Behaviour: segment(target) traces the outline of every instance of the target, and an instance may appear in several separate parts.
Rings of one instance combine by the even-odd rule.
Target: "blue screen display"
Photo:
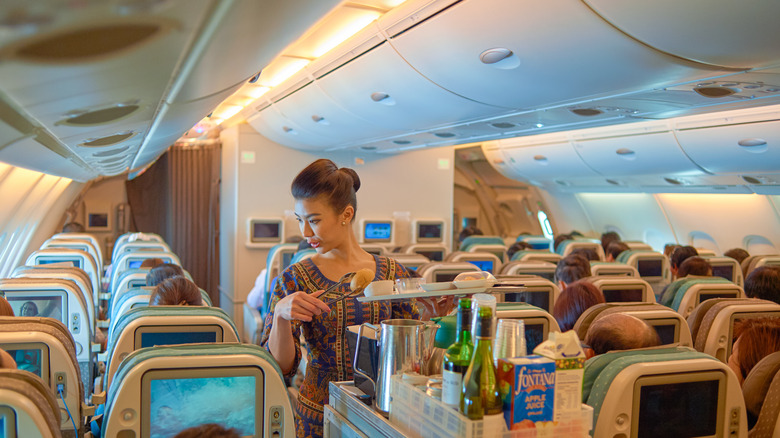
[[[217,336],[215,332],[170,332],[150,333],[141,333],[141,348],[151,347],[157,345],[167,345],[217,342]]]
[[[208,423],[216,423],[237,429],[240,436],[255,436],[255,418],[256,384],[254,376],[237,376],[231,377],[189,378],[179,379],[155,379],[150,382],[150,438],[168,438],[176,435],[184,429]]]
[[[143,263],[143,260],[131,260],[130,262],[129,260],[128,267],[130,269],[138,269],[140,268],[142,263]]]
[[[476,266],[482,271],[486,271],[492,273],[493,273],[494,265],[493,261],[483,261],[469,260],[468,262],[475,265]]]
[[[387,222],[377,223],[379,222],[370,222],[364,224],[364,240],[391,240],[391,232],[392,228],[391,223]]]
[[[78,259],[38,259],[37,262],[39,265],[43,265],[63,263],[71,264],[74,267],[81,268],[81,261]]]
[[[17,369],[27,371],[37,375],[38,377],[42,377],[41,365],[42,357],[41,359],[42,354],[40,349],[21,349],[17,350],[6,350],[14,359],[17,364]]]

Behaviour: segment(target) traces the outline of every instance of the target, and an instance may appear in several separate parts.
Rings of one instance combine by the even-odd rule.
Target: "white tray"
[[[462,288],[463,289],[456,288],[444,290],[429,291],[425,291],[409,293],[401,293],[389,295],[383,295],[370,297],[362,296],[357,297],[357,301],[362,302],[389,301],[402,300],[416,298],[426,298],[450,296],[460,296],[471,295],[479,293],[516,293],[526,291],[525,287],[519,286],[502,286],[498,287]]]

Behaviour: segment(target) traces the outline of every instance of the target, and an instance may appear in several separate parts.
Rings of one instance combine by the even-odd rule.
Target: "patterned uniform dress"
[[[420,319],[420,315],[413,300],[386,302],[359,303],[355,298],[347,298],[331,306],[331,312],[314,317],[311,322],[292,321],[293,335],[296,347],[296,355],[293,367],[288,377],[294,376],[301,358],[299,337],[302,332],[307,343],[309,360],[296,407],[296,432],[298,437],[323,437],[323,405],[328,402],[328,384],[332,381],[353,380],[352,360],[353,352],[349,351],[346,336],[346,327],[367,322],[375,324],[387,319]],[[284,297],[300,290],[310,294],[331,287],[335,282],[325,277],[311,260],[311,258],[290,266],[281,274],[274,289],[260,344],[267,348],[276,304]],[[374,255],[376,267],[374,280],[392,279],[410,277],[407,269],[392,259]],[[338,292],[347,292],[350,288],[348,283],[339,287]]]

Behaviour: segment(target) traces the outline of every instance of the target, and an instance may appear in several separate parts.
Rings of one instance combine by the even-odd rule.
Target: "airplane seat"
[[[757,258],[762,257],[762,255],[751,255],[746,258],[740,263],[740,267],[742,271],[743,275],[743,278],[747,279],[748,273],[752,270],[752,266],[751,266]]]
[[[713,276],[724,278],[744,288],[744,280],[739,262],[733,258],[724,256],[721,257],[706,256],[702,257],[709,262],[712,267]]]
[[[150,347],[138,350],[130,354],[116,371],[116,383],[109,388],[101,437],[171,436],[183,429],[206,423],[218,423],[238,429],[241,436],[270,437],[292,437],[295,433],[295,424],[292,407],[280,368],[272,357],[264,348],[255,345],[224,343]],[[170,424],[175,424],[177,430],[172,430]]]
[[[112,255],[111,260],[115,260],[116,253],[120,251],[124,245],[129,242],[160,242],[165,243],[164,239],[157,234],[151,233],[147,233],[129,232],[122,235],[117,238],[113,247]]]
[[[590,277],[589,281],[603,293],[606,302],[642,302],[655,303],[656,299],[652,287],[644,280],[640,278],[630,277],[606,276],[608,277]]]
[[[730,355],[734,339],[734,324],[740,320],[763,317],[780,317],[780,305],[771,301],[749,298],[721,301],[710,307],[702,319],[695,341],[694,347],[698,350],[712,356],[725,363]]]
[[[122,360],[130,353],[140,348],[155,345],[212,342],[216,343],[231,342],[239,342],[238,332],[231,318],[221,308],[194,306],[152,306],[132,309],[120,317],[109,336],[106,358],[106,369],[103,386],[104,390],[110,388],[113,377]]]
[[[272,246],[269,250],[266,260],[266,271],[267,271],[265,287],[266,291],[270,290],[272,280],[282,272],[291,262],[298,249],[298,243],[282,243]]]
[[[86,300],[95,310],[88,315],[94,316],[94,320],[90,320],[94,333],[99,323],[100,311],[98,302],[92,288],[92,284],[88,275],[82,269],[73,267],[49,267],[46,265],[40,265],[36,266],[20,266],[13,270],[10,278],[28,278],[43,279],[58,278],[72,281],[78,286]]]
[[[557,265],[558,261],[563,257],[559,254],[548,251],[542,250],[522,250],[514,253],[510,261],[540,261],[549,262]]]
[[[51,238],[52,239],[81,240],[89,242],[94,249],[96,250],[98,257],[99,266],[103,266],[105,260],[103,256],[102,249],[102,245],[94,235],[87,233],[77,233],[58,233],[53,235]]]
[[[497,281],[502,282],[510,281],[523,284],[524,292],[508,293],[497,295],[498,302],[513,303],[517,303],[521,302],[530,304],[551,313],[560,294],[560,290],[558,286],[551,281],[536,275],[514,275],[510,276],[500,276]]]
[[[601,246],[600,241],[593,239],[574,239],[572,240],[565,240],[558,245],[555,252],[564,257],[568,256],[573,251],[577,249],[592,249],[598,254],[599,260],[604,261],[606,258],[603,247]]]
[[[92,258],[98,268],[100,273],[102,273],[102,259],[100,255],[99,250],[86,240],[69,239],[53,238],[49,238],[41,245],[40,249],[55,248],[74,249],[81,250],[88,253]]]
[[[747,437],[747,424],[745,404],[737,377],[728,366],[703,353],[684,347],[656,348],[611,352],[594,357],[586,362],[584,371],[583,400],[594,409],[593,437],[684,436],[696,437],[727,436]]]
[[[584,340],[590,325],[597,319],[608,314],[615,313],[623,313],[631,311],[650,311],[669,310],[666,307],[656,303],[642,302],[608,302],[594,305],[585,310],[579,317],[572,328],[577,334],[580,339]]]
[[[474,264],[481,271],[487,271],[494,274],[500,272],[502,264],[501,259],[494,254],[486,252],[455,251],[449,254],[445,259],[446,262],[466,262]]]
[[[590,263],[592,276],[616,276],[640,278],[639,274],[635,267],[626,264],[615,262],[591,261]]]
[[[249,305],[245,302],[243,306],[243,318],[244,326],[242,342],[252,344],[259,344],[260,339],[264,326],[264,320],[259,310]]]
[[[517,241],[521,241],[530,244],[533,249],[538,250],[549,250],[550,245],[552,240],[543,236],[522,235],[517,238]]]
[[[499,319],[518,319],[524,321],[524,332],[526,343],[526,350],[530,354],[536,346],[548,339],[550,331],[560,332],[560,328],[554,317],[548,312],[543,309],[524,302],[501,303],[497,303],[496,316]]]
[[[425,264],[430,263],[431,260],[426,257],[422,255],[416,254],[391,254],[387,255],[394,260],[408,269],[414,270],[416,271],[421,266]]]
[[[4,427],[3,436],[42,438],[61,438],[60,425],[61,413],[55,398],[51,391],[37,375],[23,370],[0,369],[0,418],[0,422]],[[5,433],[12,430],[13,435]]]
[[[480,272],[481,270],[474,264],[467,262],[432,262],[419,266],[417,273],[424,279],[426,283],[441,282],[448,282],[453,281],[456,276],[463,272]]]
[[[146,286],[146,278],[150,270],[149,268],[138,268],[136,269],[130,269],[123,272],[119,275],[116,283],[111,286],[110,293],[110,297],[108,307],[110,316],[112,314],[112,310],[116,302],[123,294],[132,289]]]
[[[714,250],[709,249],[705,248],[695,248],[698,254],[698,256],[703,257],[716,257],[717,255]]]
[[[480,244],[484,245],[486,244],[499,245],[504,246],[504,241],[501,237],[497,236],[477,235],[472,235],[466,237],[460,242],[459,251],[468,251],[469,247],[474,244]]]
[[[132,289],[122,295],[118,301],[113,313],[112,313],[110,322],[117,321],[130,310],[141,307],[148,307],[154,287],[143,286],[145,287]],[[210,307],[213,305],[207,292],[199,288],[204,307]],[[110,337],[115,324],[110,323],[108,332]]]
[[[740,298],[713,298],[704,301],[694,308],[690,315],[686,318],[694,340],[695,340],[704,317],[711,307],[718,303],[726,301],[743,300]]]
[[[651,285],[656,295],[660,295],[664,287],[671,282],[672,278],[670,263],[668,257],[661,253],[650,250],[631,250],[621,252],[615,262],[627,264],[637,269],[639,276]]]
[[[399,252],[406,254],[416,254],[421,255],[427,258],[431,261],[443,261],[450,252],[446,245],[438,243],[417,243],[413,244],[404,245]]]
[[[466,252],[477,253],[489,253],[495,255],[503,264],[506,260],[506,255],[507,247],[502,244],[492,244],[474,243],[469,246]]]
[[[70,280],[58,279],[40,279],[18,278],[14,279],[0,279],[0,289],[10,304],[16,316],[35,316],[55,319],[66,325],[74,340],[82,379],[86,388],[91,389],[94,376],[94,367],[96,356],[96,344],[92,343],[94,336],[89,320],[90,307],[78,286]]]
[[[764,266],[771,266],[780,267],[780,255],[765,255],[758,260],[755,264],[754,269]]]
[[[775,352],[763,358],[755,365],[746,378],[743,384],[743,391],[749,423],[755,419],[755,424],[749,431],[749,438],[772,438],[780,435],[780,372],[780,352]]]
[[[149,241],[138,241],[134,242],[126,242],[116,251],[112,255],[112,263],[115,263],[121,255],[131,252],[159,251],[166,252],[173,252],[169,245],[165,242]]]
[[[169,251],[141,251],[139,252],[131,252],[121,253],[112,265],[111,275],[109,281],[109,290],[113,289],[119,278],[124,272],[130,269],[138,269],[145,259],[158,258],[165,262],[181,266],[181,261],[175,254]]]
[[[554,277],[556,266],[552,263],[544,261],[511,261],[503,265],[499,274],[503,276],[529,275],[536,275],[554,282]]]
[[[671,308],[676,311],[682,314],[684,318],[688,317],[696,306],[707,299],[716,298],[744,298],[745,294],[742,288],[720,277],[688,277],[689,279],[680,286],[675,295]]]
[[[300,262],[304,260],[312,257],[316,254],[316,250],[312,248],[306,249],[296,252],[292,258],[290,263],[293,264]]]
[[[64,263],[70,262],[76,267],[85,271],[89,277],[92,283],[93,299],[100,297],[93,296],[102,292],[101,279],[102,275],[91,255],[85,251],[73,249],[61,248],[46,248],[48,249],[36,250],[26,260],[25,265],[32,266],[63,262]]]
[[[743,277],[746,278],[752,271],[761,266],[769,265],[772,266],[776,266],[780,265],[780,255],[776,254],[764,254],[760,255],[750,256],[743,261],[741,266],[743,270]]]
[[[653,247],[648,244],[644,242],[640,241],[623,241],[621,242],[625,244],[630,248],[628,249],[632,250],[653,251]]]
[[[6,351],[15,359],[18,369],[30,372],[38,376],[55,396],[58,406],[58,411],[63,413],[59,427],[63,435],[67,437],[76,436],[73,430],[73,426],[66,412],[70,412],[79,432],[78,437],[83,436],[84,418],[82,411],[82,404],[85,400],[84,384],[82,380],[76,354],[76,348],[72,337],[65,326],[60,322],[50,318],[24,317],[0,317],[0,348]],[[58,391],[59,384],[64,385],[61,397]]]

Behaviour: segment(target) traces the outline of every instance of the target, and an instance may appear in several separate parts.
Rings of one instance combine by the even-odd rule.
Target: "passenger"
[[[625,251],[630,250],[630,247],[626,244],[622,242],[610,242],[605,251],[606,262],[615,262],[620,254]]]
[[[753,270],[746,278],[744,284],[744,289],[747,296],[751,298],[755,298],[767,300],[780,304],[780,267],[774,266],[763,266]]]
[[[601,244],[604,251],[606,253],[608,248],[611,243],[616,242],[621,242],[621,239],[618,233],[613,231],[602,233],[601,238]]]
[[[511,245],[506,251],[507,255],[507,260],[511,260],[515,253],[519,251],[533,249],[532,245],[526,242],[522,241],[518,241]]]
[[[147,272],[146,281],[146,286],[156,286],[166,279],[178,276],[184,277],[184,271],[180,266],[169,263],[163,263],[155,266]]]
[[[574,238],[580,238],[585,236],[580,232],[577,230],[573,230],[568,234]]]
[[[694,247],[690,246],[681,246],[674,249],[670,257],[671,271],[674,279],[679,278],[678,273],[679,268],[682,263],[689,257],[698,256],[698,252]]]
[[[17,364],[11,355],[4,350],[0,349],[0,369],[17,369]]]
[[[553,243],[553,252],[558,252],[558,248],[561,243],[567,240],[571,240],[574,238],[569,234],[561,234],[556,236],[555,237]]]
[[[702,257],[695,256],[685,259],[679,267],[678,274],[680,278],[691,276],[711,277],[713,274],[713,270],[710,263]]]
[[[211,423],[212,424],[204,424],[199,426],[186,429],[178,433],[174,438],[240,438],[239,431],[233,428],[227,429],[220,425]]]
[[[10,304],[4,297],[0,296],[0,316],[15,316],[13,309]]]
[[[565,332],[574,328],[575,323],[585,310],[597,304],[605,303],[605,299],[603,293],[594,285],[586,280],[580,280],[570,284],[562,291],[557,299],[556,299],[552,313],[560,328],[561,332]]]
[[[459,241],[461,242],[467,237],[474,235],[483,235],[483,233],[480,229],[475,226],[467,226],[460,232],[459,237]]]
[[[313,257],[287,267],[279,277],[273,292],[269,312],[266,317],[261,342],[275,358],[286,376],[293,377],[301,359],[300,338],[302,333],[307,343],[309,361],[295,407],[297,437],[323,436],[323,406],[328,400],[328,386],[330,381],[352,380],[350,365],[352,354],[347,348],[346,326],[365,322],[376,324],[385,319],[429,319],[432,315],[427,312],[421,315],[414,300],[363,304],[354,297],[332,303],[333,311],[325,302],[333,296],[322,297],[323,289],[336,285],[336,281],[347,273],[368,269],[375,273],[375,279],[395,279],[409,276],[408,270],[390,258],[368,254],[361,248],[350,224],[354,222],[356,211],[356,193],[360,186],[359,176],[351,169],[339,168],[331,160],[321,159],[312,163],[300,172],[292,182],[291,191],[295,201],[295,212],[302,234],[317,252]],[[453,307],[451,298],[442,303],[433,303],[432,307],[436,314],[445,315]],[[348,282],[337,287],[338,295],[350,291]]]
[[[611,351],[625,350],[652,347],[660,345],[660,339],[656,331],[644,321],[633,316],[619,313],[613,313],[598,319],[589,327],[584,341],[593,351],[596,356]]]
[[[143,260],[140,266],[142,268],[153,268],[159,265],[161,265],[165,263],[165,261],[159,258],[150,258]]]
[[[596,250],[592,248],[577,248],[570,252],[570,255],[573,254],[581,255],[589,261],[601,261],[600,257]]]
[[[39,311],[37,305],[31,301],[26,301],[22,306],[20,310],[21,316],[26,317],[35,317],[39,316]]]
[[[65,224],[64,223],[62,230],[63,233],[84,233],[85,231],[85,227],[81,223],[75,222],[69,222]]]
[[[587,278],[592,276],[589,261],[581,255],[577,254],[570,254],[559,261],[557,265],[554,277],[561,290],[565,289],[569,284],[582,279]]]
[[[664,246],[664,254],[667,258],[671,258],[672,253],[673,253],[676,248],[681,247],[681,245],[673,243],[669,243]]]
[[[201,291],[196,284],[182,276],[169,278],[164,280],[155,287],[150,297],[149,306],[179,305],[184,306],[203,306]]]
[[[746,377],[757,363],[766,356],[780,350],[780,318],[756,318],[743,320],[734,323],[734,336],[735,340],[732,346],[732,351],[727,363],[737,376],[741,386]]]
[[[747,258],[751,255],[745,250],[741,248],[734,248],[724,252],[723,255],[734,259],[740,264]]]

